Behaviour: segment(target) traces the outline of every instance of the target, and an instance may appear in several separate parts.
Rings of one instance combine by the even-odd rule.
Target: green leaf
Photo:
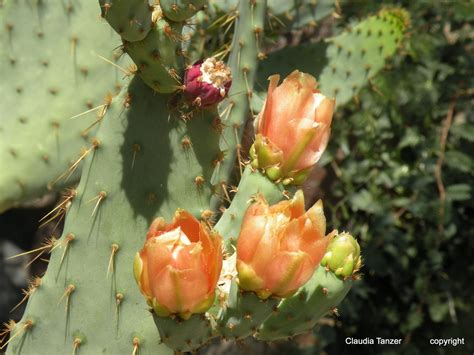
[[[466,124],[463,124],[453,125],[450,131],[453,136],[456,136],[462,138],[471,142],[474,142],[474,124],[464,123]]]
[[[445,155],[445,164],[451,168],[467,173],[471,173],[473,171],[474,163],[473,159],[469,156],[465,154],[458,151],[447,151]]]
[[[452,201],[463,201],[470,200],[471,198],[471,186],[467,184],[455,184],[447,187],[446,190],[447,197]]]

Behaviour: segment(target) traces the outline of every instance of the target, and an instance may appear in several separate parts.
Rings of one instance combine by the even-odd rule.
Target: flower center
[[[211,57],[205,60],[201,65],[200,70],[202,74],[201,81],[209,84],[220,90],[221,97],[225,97],[226,89],[225,85],[231,81],[232,77],[230,68],[223,62]]]

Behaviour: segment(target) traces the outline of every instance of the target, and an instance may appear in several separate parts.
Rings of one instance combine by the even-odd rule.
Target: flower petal
[[[192,242],[199,242],[200,223],[192,214],[182,209],[178,209],[175,214],[173,221],[174,228],[180,227],[183,232],[188,238]]]
[[[199,270],[194,269],[180,270],[176,270],[170,264],[167,267],[153,277],[152,282],[152,290],[157,302],[167,308],[173,313],[183,313],[190,311],[204,299],[206,298],[208,291],[206,276]]]
[[[304,284],[312,276],[314,269],[310,258],[306,253],[302,252],[295,253],[293,252],[281,252],[275,256],[268,266],[265,279],[265,287],[277,296],[282,296],[296,290]]]
[[[273,113],[273,101],[274,103],[273,94],[274,90],[277,86],[280,79],[280,75],[273,75],[268,78],[269,82],[267,97],[265,101],[258,120],[259,125],[258,129],[258,133],[262,133],[263,135],[267,136],[267,129],[271,124],[271,120]]]

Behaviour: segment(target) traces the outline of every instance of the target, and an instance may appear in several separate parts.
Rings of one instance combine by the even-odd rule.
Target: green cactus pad
[[[101,16],[106,19],[118,34],[126,41],[139,41],[145,38],[153,25],[152,16],[153,7],[149,6],[148,0],[99,0],[101,11]]]
[[[231,53],[228,64],[232,70],[233,80],[228,99],[223,102],[220,106],[221,117],[224,128],[221,140],[221,149],[225,154],[223,159],[216,168],[213,178],[213,184],[220,186],[227,184],[230,176],[234,169],[237,152],[240,148],[240,143],[246,120],[251,117],[253,109],[250,105],[254,81],[258,64],[258,57],[262,54],[261,43],[265,20],[266,0],[256,0],[254,1],[240,1],[238,9],[238,17],[236,21]],[[221,204],[221,200],[217,198],[213,200],[212,206]]]
[[[187,123],[170,116],[167,106],[170,95],[159,95],[143,83],[139,77],[135,77],[129,88],[113,101],[97,135],[100,145],[86,160],[77,194],[67,214],[63,235],[52,253],[48,269],[40,287],[29,299],[22,322],[33,320],[35,325],[9,343],[8,354],[26,354],[41,353],[62,354],[72,352],[74,339],[83,339],[78,354],[115,354],[132,353],[137,346],[139,354],[169,354],[169,348],[159,344],[159,336],[145,300],[135,283],[133,272],[134,255],[143,245],[149,225],[157,215],[169,220],[179,206],[198,216],[207,208],[211,192],[208,182],[212,171],[212,157],[217,154],[218,134],[211,125],[212,115],[200,117]],[[200,185],[195,185],[196,177],[200,177]]]
[[[311,1],[294,0],[290,1],[286,0],[268,0],[268,7],[269,19],[272,23],[272,30],[276,27],[282,27],[286,31],[299,29],[307,26],[316,27],[318,26],[318,22],[328,16],[335,11],[335,0],[309,0]]]
[[[311,279],[293,296],[281,302],[276,313],[270,316],[261,326],[256,336],[260,340],[270,341],[280,339],[284,339],[307,331],[312,329],[320,318],[335,308],[344,298],[351,288],[352,282],[351,280],[344,281],[331,272],[320,266],[313,275]]]
[[[281,299],[277,298],[268,298],[265,300],[260,299],[254,292],[247,292],[240,290],[236,282],[234,280],[231,285],[230,292],[227,301],[219,315],[217,329],[224,338],[235,339],[239,339],[244,338],[256,332],[261,323],[271,315],[273,311],[277,309],[277,306]]]
[[[109,58],[113,64],[112,50],[119,45],[119,38],[109,31],[104,31],[104,26],[97,14],[97,4],[88,2],[63,1],[58,5],[48,1],[6,1],[0,8],[0,70],[2,74],[0,85],[2,96],[0,103],[1,118],[0,123],[0,164],[2,171],[0,178],[0,212],[26,200],[41,196],[51,189],[56,190],[76,182],[79,174],[74,174],[69,178],[53,183],[81,155],[81,149],[90,148],[95,129],[90,130],[88,135],[82,133],[95,122],[100,108],[74,119],[70,118],[103,104],[107,93],[115,93],[123,75],[119,70],[99,57]],[[128,63],[121,61],[120,65],[126,67]]]
[[[378,15],[369,17],[337,36],[330,39],[325,43],[307,44],[295,47],[288,47],[273,53],[264,61],[260,65],[258,83],[263,87],[267,87],[266,79],[271,75],[277,73],[284,77],[297,68],[313,75],[318,79],[321,92],[330,97],[335,97],[337,106],[345,105],[364,87],[369,83],[370,79],[383,69],[387,60],[395,55],[402,43],[409,24],[409,16],[403,9],[383,9]]]
[[[206,4],[207,0],[160,0],[160,5],[164,15],[169,19],[173,21],[178,22],[185,21],[193,16]]]
[[[268,21],[264,24],[273,35],[280,29],[283,31],[289,31],[293,29],[299,29],[306,26],[316,27],[319,21],[328,16],[335,11],[335,0],[267,0],[267,9]],[[209,0],[210,6],[218,13],[228,13],[234,11],[238,6],[238,0]]]
[[[178,23],[170,22],[163,18],[157,20],[155,26],[142,41],[134,42],[130,42],[124,41],[123,50],[131,56],[137,66],[137,72],[141,77],[145,83],[159,93],[171,93],[176,91],[182,86],[180,68],[181,67],[180,58],[178,55],[181,47],[181,36],[182,24]]]
[[[380,71],[384,68],[387,59],[393,56],[403,41],[405,33],[409,24],[408,15],[404,10],[396,9],[381,10],[378,15],[370,17],[355,26],[350,30],[332,39],[326,53],[329,65],[325,67],[319,78],[321,92],[334,97],[339,104],[347,102]]]
[[[196,314],[187,320],[183,320],[177,317],[173,319],[168,317],[161,317],[153,315],[155,323],[160,335],[161,341],[173,350],[180,352],[185,352],[194,350],[201,347],[213,337],[212,325],[210,320],[203,314]]]

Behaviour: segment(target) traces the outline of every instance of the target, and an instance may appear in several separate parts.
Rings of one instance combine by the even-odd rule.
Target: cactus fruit
[[[45,1],[35,1],[30,4],[23,1],[6,1],[0,8],[0,18],[3,25],[0,34],[0,65],[2,76],[0,87],[2,92],[0,130],[0,212],[27,200],[41,196],[51,189],[58,190],[77,181],[80,174],[80,168],[68,178],[57,179],[93,145],[92,140],[103,113],[111,99],[110,95],[120,88],[120,75],[114,63],[117,58],[111,57],[112,49],[119,44],[119,38],[104,29],[97,17],[97,5],[86,2],[80,3],[66,1],[60,7]],[[126,66],[127,62],[122,60],[120,66]],[[108,58],[109,64],[99,57]]]
[[[211,57],[203,61],[199,61],[186,69],[184,80],[184,96],[189,102],[199,107],[206,107],[215,105],[225,98],[229,90],[232,83],[232,77],[230,69],[223,62]]]

